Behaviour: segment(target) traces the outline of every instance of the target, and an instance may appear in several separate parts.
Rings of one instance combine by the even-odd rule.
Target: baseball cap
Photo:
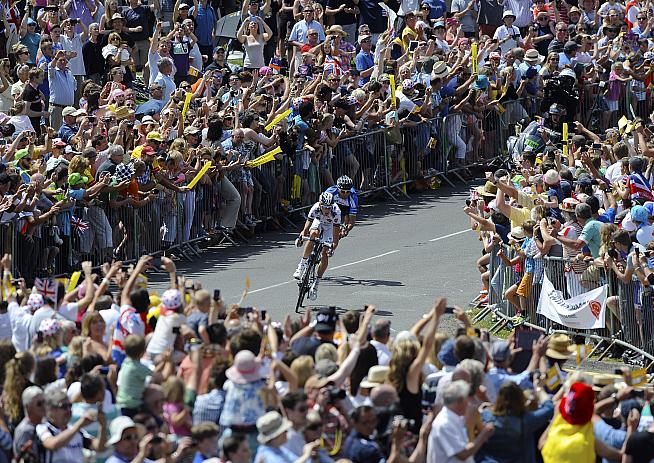
[[[163,139],[160,133],[155,131],[151,132],[150,131],[146,137],[146,140],[152,140],[156,141],[163,142]]]
[[[594,408],[594,392],[591,386],[579,382],[571,385],[568,394],[564,396],[560,403],[559,408],[562,418],[572,425],[582,425],[588,423],[593,416]]]
[[[19,149],[15,154],[14,159],[17,161],[29,155],[28,149]]]
[[[319,310],[315,318],[316,322],[315,331],[319,333],[329,333],[334,332],[336,327],[336,323],[338,318],[335,307],[331,306],[329,307],[324,307]]]

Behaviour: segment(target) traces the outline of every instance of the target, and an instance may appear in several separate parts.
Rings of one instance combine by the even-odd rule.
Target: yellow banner
[[[191,99],[193,95],[191,92],[187,92],[189,93],[186,93],[185,99],[181,115],[182,116],[182,120],[185,120],[185,117],[190,105]]]
[[[392,106],[396,109],[396,102],[395,91],[396,93],[395,79],[393,74],[389,75],[390,82],[390,86],[392,102]]]
[[[278,147],[273,150],[260,156],[253,160],[245,163],[244,167],[249,168],[253,168],[274,160],[276,155],[282,152],[281,147]]]
[[[563,153],[566,157],[568,154],[568,124],[564,122],[563,125],[563,134],[562,132],[563,140]]]
[[[188,185],[188,189],[193,189],[202,177],[210,169],[212,165],[212,164],[211,160],[205,164]]]
[[[471,45],[471,72],[473,75],[477,74],[478,70],[478,45],[475,41]]]
[[[265,126],[265,130],[268,131],[278,124],[280,122],[291,114],[292,110],[290,108],[285,111],[274,118],[269,124]]]
[[[578,366],[579,366],[581,362],[587,358],[592,350],[592,346],[590,345],[582,344],[584,345],[579,344],[575,345],[576,351],[576,362]]]
[[[560,370],[556,362],[546,373],[546,378],[545,383],[548,389],[552,391],[562,384]]]
[[[66,292],[68,293],[72,291],[76,288],[77,285],[81,276],[81,271],[75,271],[71,276]]]

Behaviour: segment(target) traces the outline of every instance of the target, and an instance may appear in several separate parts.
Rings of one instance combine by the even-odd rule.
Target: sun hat
[[[32,292],[29,297],[27,303],[27,304],[32,310],[36,310],[44,305],[44,300],[43,296],[39,293],[35,292]]]
[[[66,106],[62,111],[62,116],[78,116],[84,113],[86,112],[82,110],[79,110],[71,106]]]
[[[114,13],[110,21],[116,20],[117,19],[124,20],[124,17],[119,13]]]
[[[338,25],[332,25],[327,29],[326,34],[336,34],[345,37],[349,34],[343,30],[342,26]]]
[[[559,174],[556,170],[552,169],[550,169],[545,173],[543,177],[545,184],[550,185],[555,185],[560,182],[561,179]]]
[[[380,385],[385,383],[390,371],[390,367],[382,365],[376,365],[371,367],[370,366],[366,379],[360,383],[360,388],[373,388]]]
[[[488,180],[482,187],[477,187],[476,190],[481,196],[495,197],[497,193],[497,186]]]
[[[280,413],[276,411],[271,411],[257,419],[256,426],[259,434],[258,434],[257,439],[259,443],[264,445],[284,433],[292,427],[292,423],[287,419],[282,417]]]
[[[198,128],[194,126],[189,126],[184,129],[184,135],[196,134],[202,131]]]
[[[156,120],[151,116],[149,115],[145,115],[141,121],[142,124],[158,124]]]
[[[514,18],[514,20],[516,19],[516,15],[514,14],[512,10],[505,10],[502,16],[503,19],[510,16]]]
[[[567,359],[574,353],[575,349],[574,347],[570,345],[570,339],[567,335],[560,333],[552,334],[548,342],[548,347],[546,351],[546,356],[555,359],[559,360],[563,360]]]
[[[603,374],[593,375],[593,391],[599,392],[606,386],[613,386],[616,381],[616,376],[614,375]]]
[[[525,235],[523,227],[519,226],[515,227],[514,226],[509,234],[509,237],[517,241],[520,241],[525,239]]]
[[[478,75],[476,81],[472,84],[472,88],[475,90],[482,90],[486,89],[489,85],[489,81],[487,76],[482,74],[483,75]]]
[[[568,393],[562,399],[559,406],[559,410],[563,419],[569,423],[575,425],[582,425],[588,423],[592,418],[594,411],[594,401],[595,395],[591,386],[578,382],[572,384]]]
[[[132,164],[126,164],[122,163],[117,165],[114,175],[112,176],[113,180],[117,183],[121,183],[126,180],[130,180],[134,174],[134,168]]]
[[[41,333],[44,336],[51,336],[57,333],[61,329],[61,325],[58,319],[48,318],[50,319],[45,319],[40,322],[39,327],[37,331]]]
[[[253,353],[247,350],[243,350],[238,352],[234,358],[233,366],[226,370],[226,375],[233,383],[240,384],[246,384],[257,380],[261,378],[260,369],[260,362]]]
[[[338,369],[338,364],[332,360],[324,358],[316,362],[314,369],[319,375],[323,377],[327,377],[335,373]]]
[[[630,212],[631,216],[631,220],[643,223],[648,221],[649,217],[649,212],[644,206],[636,205],[631,208]]]
[[[442,61],[439,61],[434,64],[431,75],[432,78],[444,78],[450,73],[450,69],[446,64],[446,63]]]
[[[68,183],[70,187],[76,186],[80,184],[85,184],[89,182],[89,178],[77,172],[72,172],[68,177]]]
[[[136,424],[134,422],[131,417],[125,416],[119,416],[111,421],[110,428],[110,437],[105,444],[108,446],[112,446],[116,444],[122,440],[122,436],[124,432],[128,429],[132,428],[136,428]]]
[[[164,309],[171,310],[175,310],[183,305],[183,298],[182,294],[179,290],[175,289],[168,289],[162,294],[161,299],[161,304]]]
[[[160,133],[156,131],[151,131],[153,132],[149,132],[146,137],[146,140],[152,140],[160,142],[163,142],[163,139]]]
[[[543,56],[539,54],[538,50],[534,49],[530,49],[525,53],[524,60],[527,64],[533,65],[538,64],[543,61]]]
[[[120,106],[122,107],[117,108],[115,112],[115,115],[117,120],[121,120],[125,119],[134,114],[135,114],[134,110],[131,109],[125,106]]]
[[[579,201],[573,198],[565,198],[559,208],[563,211],[574,213],[576,207],[579,202]]]

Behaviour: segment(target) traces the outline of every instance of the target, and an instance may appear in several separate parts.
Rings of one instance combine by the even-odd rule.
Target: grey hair
[[[452,382],[444,387],[442,397],[443,395],[443,401],[445,406],[452,405],[468,397],[470,392],[470,385],[466,382],[462,380],[458,380]]]
[[[473,359],[465,359],[460,362],[458,366],[468,372],[470,376],[471,380],[470,388],[472,393],[476,392],[483,382],[485,377],[484,366],[480,361]]]
[[[125,154],[124,148],[120,145],[111,145],[109,149],[108,148],[108,153],[109,157],[116,155],[121,155],[121,156]]]
[[[165,57],[161,58],[157,65],[159,70],[161,71],[163,68],[170,65],[171,67],[173,64],[173,60],[169,58]]]
[[[23,406],[25,407],[29,406],[36,397],[43,394],[43,390],[37,386],[29,386],[22,392],[21,399]]]
[[[65,390],[60,388],[52,388],[54,389],[47,392],[46,399],[46,403],[49,408],[52,408],[57,406],[68,399],[67,395]]]
[[[26,64],[22,64],[24,65],[20,65],[17,70],[17,73],[26,72],[24,71],[29,71],[30,67]]]

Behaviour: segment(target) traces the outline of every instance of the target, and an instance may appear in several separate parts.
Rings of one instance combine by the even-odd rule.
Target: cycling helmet
[[[342,175],[344,176],[339,177],[337,181],[337,187],[342,190],[349,190],[353,187],[353,182],[351,178],[346,175]]]
[[[566,110],[562,105],[555,103],[554,103],[550,106],[549,110],[549,114],[552,115],[557,115],[562,116],[566,114]]]
[[[334,202],[334,199],[332,193],[327,192],[323,192],[320,197],[319,201],[321,206],[332,206]]]

